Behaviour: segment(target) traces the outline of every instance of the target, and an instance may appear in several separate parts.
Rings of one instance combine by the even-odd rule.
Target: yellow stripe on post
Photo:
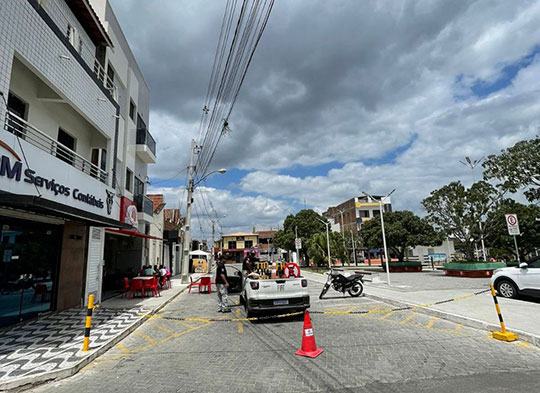
[[[507,332],[505,326],[496,295],[494,288],[492,284],[490,288],[491,289],[491,293],[494,301],[501,327],[501,331],[497,331],[492,333],[492,337],[499,340],[510,342],[517,340],[518,338],[516,334],[509,332]]]
[[[89,297],[87,310],[87,314],[85,324],[84,340],[83,345],[83,351],[87,351],[89,348],[89,340],[91,325],[93,309],[94,309],[94,296],[92,293]]]

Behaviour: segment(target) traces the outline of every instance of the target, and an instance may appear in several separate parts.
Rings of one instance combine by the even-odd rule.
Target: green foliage
[[[287,250],[295,250],[295,227],[297,227],[298,235],[302,240],[303,248],[303,252],[311,256],[308,244],[310,238],[317,233],[324,232],[326,227],[320,220],[326,223],[326,219],[311,209],[305,209],[300,211],[295,215],[288,215],[285,220],[283,230],[278,231],[274,236],[274,246]]]
[[[527,199],[532,202],[540,199],[540,183],[539,179],[540,171],[540,138],[537,137],[531,140],[518,142],[513,146],[507,149],[502,150],[499,155],[489,155],[483,165],[485,169],[484,176],[485,180],[496,179],[500,181],[499,186],[506,191],[515,192],[523,188],[528,188],[525,192]]]
[[[419,217],[408,211],[397,211],[384,214],[385,232],[387,245],[390,255],[398,258],[399,262],[404,260],[406,251],[409,247],[413,248],[419,245],[433,246],[441,243],[443,239],[440,233],[436,232],[432,225],[425,219]],[[370,248],[382,248],[383,241],[382,236],[381,223],[379,219],[372,219],[362,225],[361,234],[366,246]]]
[[[490,255],[508,258],[510,257],[515,258],[515,248],[513,238],[508,234],[506,222],[505,214],[517,214],[518,218],[521,235],[517,237],[520,256],[521,260],[525,260],[527,255],[533,252],[535,248],[540,245],[540,223],[536,223],[536,218],[540,216],[540,208],[535,205],[525,205],[510,199],[503,199],[497,206],[488,216],[487,221],[491,228],[489,235],[485,238],[490,247]],[[502,254],[494,254],[499,251]]]
[[[484,181],[477,182],[467,189],[458,181],[449,184],[437,190],[431,192],[430,196],[423,200],[422,204],[428,215],[428,220],[448,236],[457,237],[459,249],[465,253],[467,259],[474,259],[474,242],[480,239],[479,223],[490,210],[496,201],[500,199],[500,194],[495,187]],[[484,236],[490,231],[490,225],[483,225]]]

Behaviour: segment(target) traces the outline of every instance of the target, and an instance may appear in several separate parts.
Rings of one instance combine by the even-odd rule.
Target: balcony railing
[[[78,154],[74,151],[38,129],[18,116],[11,112],[7,112],[4,126],[5,130],[13,134],[45,152],[65,162],[84,173],[96,178],[102,182],[108,185],[108,173]]]
[[[134,199],[137,206],[137,211],[145,213],[151,216],[153,216],[153,201],[145,196],[146,195],[138,194],[140,195],[135,195]]]
[[[73,42],[73,46],[77,51],[87,65],[94,73],[97,78],[104,87],[109,90],[114,100],[118,103],[119,97],[119,89],[112,79],[108,76],[106,71],[102,64],[97,60],[95,47],[91,47],[82,36],[72,37],[69,36],[69,27],[72,23],[66,13],[70,12],[66,4],[64,8],[56,1],[48,1],[40,3],[40,6],[44,8],[62,32],[66,32],[66,38],[71,42],[74,40],[78,40],[78,42]]]
[[[154,139],[150,133],[146,128],[139,128],[137,129],[136,140],[136,144],[146,145],[151,150],[155,157],[156,151],[156,143]]]

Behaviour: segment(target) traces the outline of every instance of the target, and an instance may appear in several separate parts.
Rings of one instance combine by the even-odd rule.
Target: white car
[[[520,267],[510,267],[498,269],[494,271],[491,281],[500,296],[508,298],[515,298],[520,294],[540,297],[540,257],[535,257],[525,263],[525,261],[518,266]]]
[[[250,317],[258,313],[263,311],[279,313],[284,311],[289,312],[302,311],[310,307],[310,299],[307,286],[308,284],[307,279],[302,277],[292,278],[270,279],[264,279],[260,280],[256,279],[246,278],[244,283],[240,301],[244,304],[246,315]]]

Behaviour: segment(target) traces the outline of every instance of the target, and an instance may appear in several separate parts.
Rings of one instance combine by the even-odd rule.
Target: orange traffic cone
[[[304,313],[304,322],[302,340],[302,348],[294,353],[298,355],[307,357],[314,358],[323,353],[323,349],[317,348],[309,314],[307,310]]]

